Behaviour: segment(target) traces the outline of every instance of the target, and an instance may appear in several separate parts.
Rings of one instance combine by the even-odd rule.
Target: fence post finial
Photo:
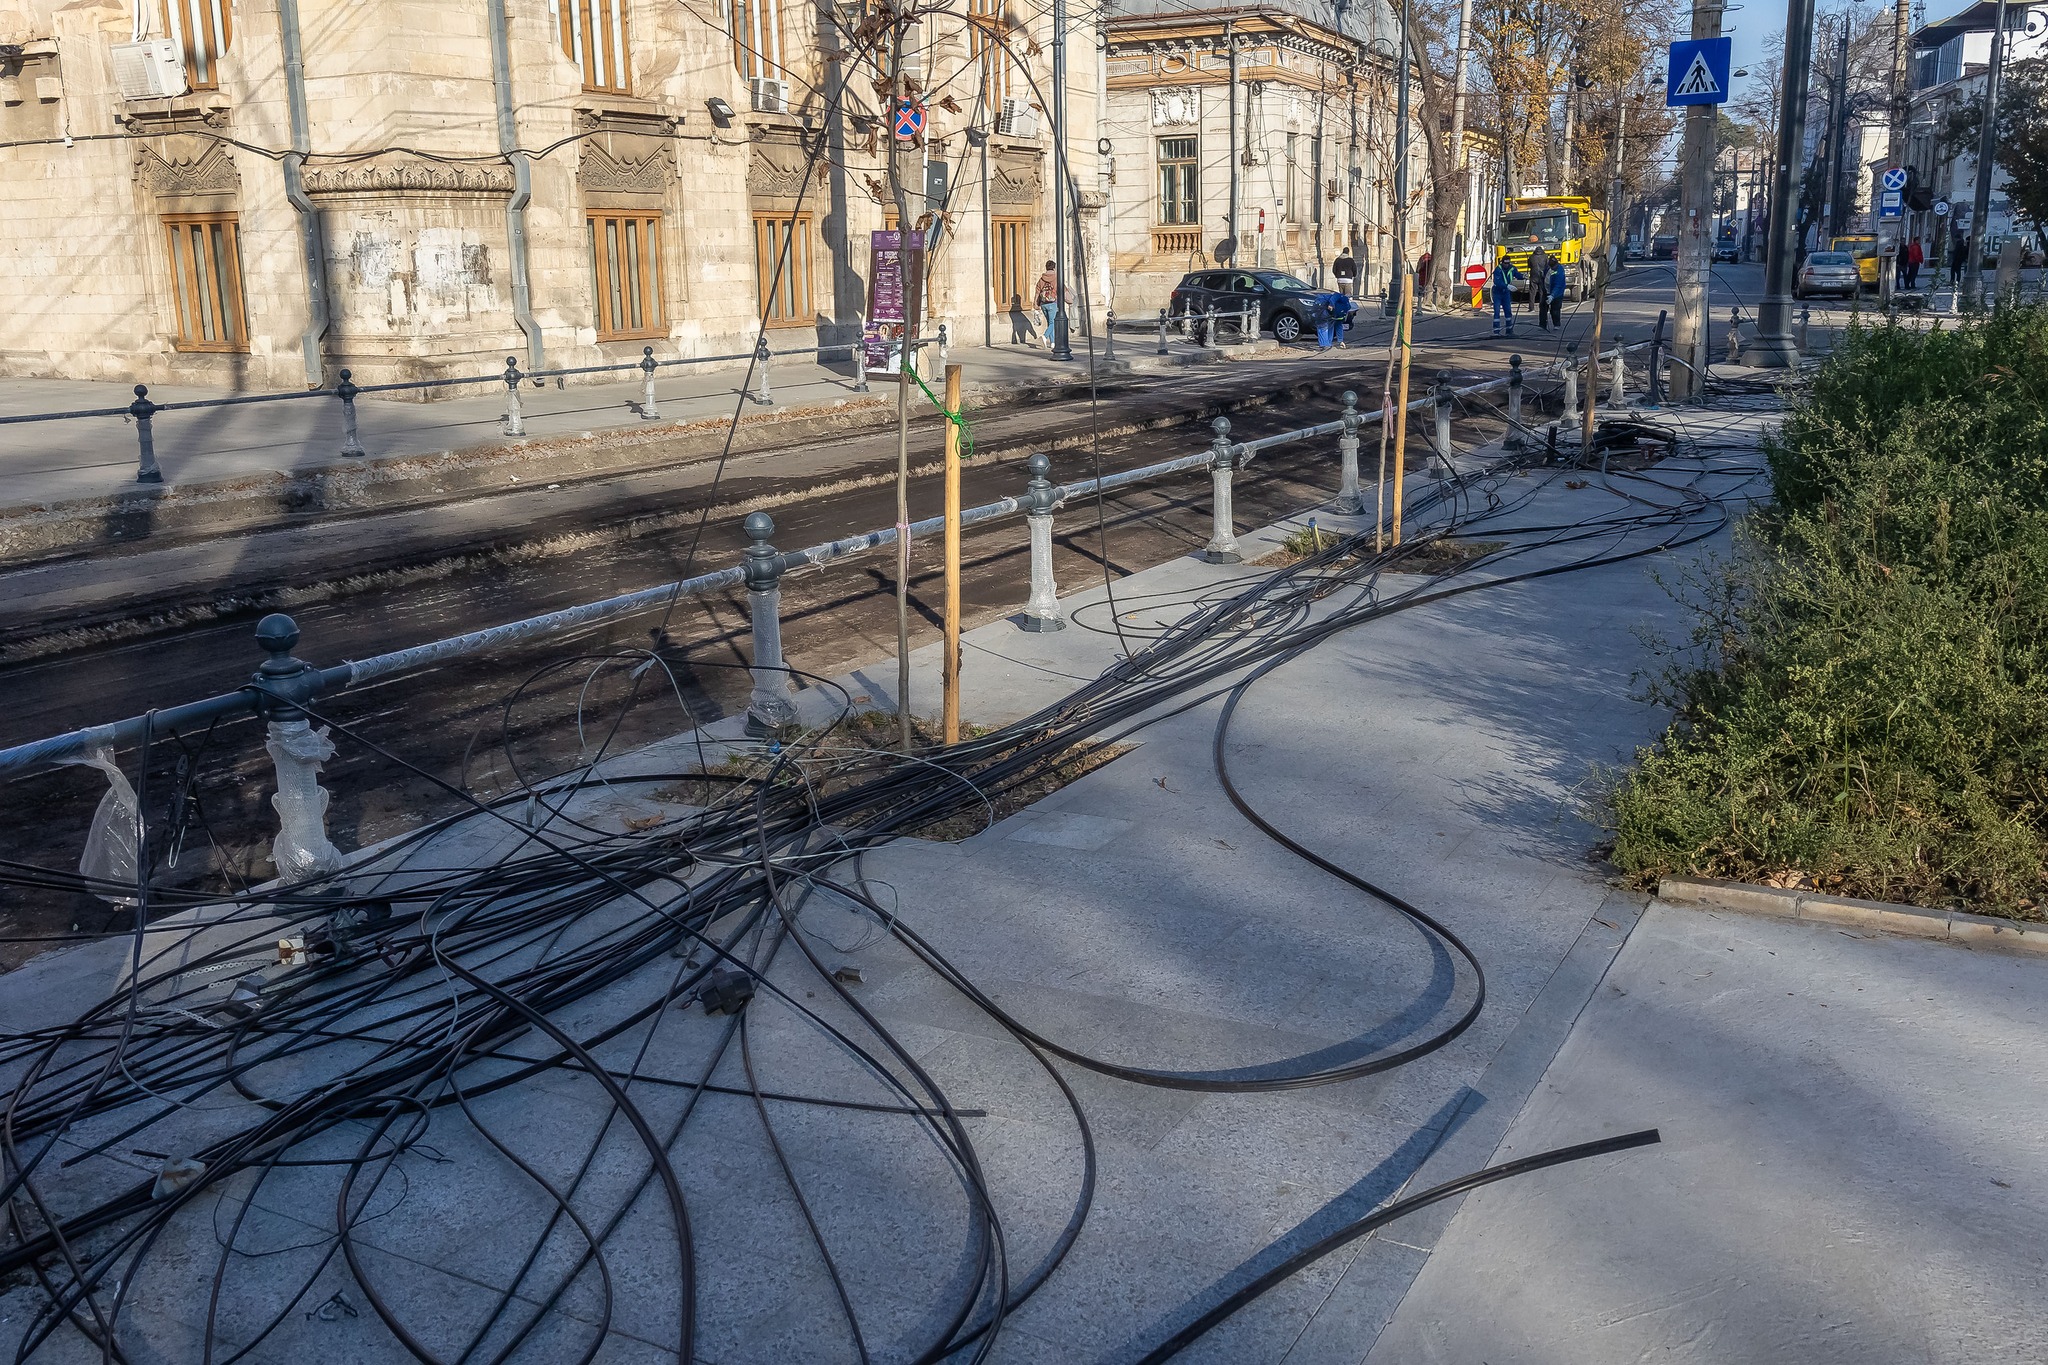
[[[138,454],[138,470],[135,481],[143,483],[161,483],[164,478],[155,458],[152,421],[158,405],[148,398],[147,385],[138,383],[134,387],[135,398],[128,411],[137,424]]]
[[[514,356],[507,356],[504,377],[507,392],[507,405],[503,421],[503,432],[509,436],[521,436],[525,435],[519,387],[522,376]]]

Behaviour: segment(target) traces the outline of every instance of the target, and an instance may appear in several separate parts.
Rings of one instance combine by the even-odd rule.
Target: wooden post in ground
[[[1398,548],[1402,539],[1405,477],[1404,468],[1411,353],[1412,323],[1414,304],[1414,273],[1412,269],[1404,269],[1400,331],[1397,397],[1392,417],[1395,424],[1392,481],[1391,545]]]
[[[950,416],[945,423],[944,503],[944,571],[943,742],[950,746],[958,743],[960,718],[961,604],[961,466],[960,427]],[[950,415],[961,411],[962,370],[959,364],[948,364],[945,369],[944,405]]]

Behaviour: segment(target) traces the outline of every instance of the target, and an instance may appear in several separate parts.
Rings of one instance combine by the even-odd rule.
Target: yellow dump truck
[[[1589,199],[1572,195],[1507,199],[1495,258],[1506,258],[1523,276],[1516,293],[1527,294],[1530,255],[1538,245],[1568,269],[1566,297],[1574,301],[1589,296],[1604,265],[1599,261],[1605,247],[1606,213],[1592,208]]]

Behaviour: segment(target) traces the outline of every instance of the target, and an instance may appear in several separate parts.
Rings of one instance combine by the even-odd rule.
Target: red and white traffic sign
[[[895,136],[900,139],[909,140],[921,136],[926,126],[927,116],[925,107],[914,100],[904,99],[897,102],[894,125]]]
[[[1489,272],[1485,265],[1478,263],[1474,263],[1467,266],[1464,272],[1464,279],[1467,285],[1475,290],[1483,287],[1487,280]]]

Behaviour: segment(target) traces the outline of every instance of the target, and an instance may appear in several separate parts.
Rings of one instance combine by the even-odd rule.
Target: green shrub
[[[1796,876],[1848,894],[2038,917],[2048,886],[2048,312],[2013,308],[1941,333],[1882,327],[1854,330],[1767,450],[1778,500],[1742,529],[1733,558],[1691,573],[1680,590],[1700,624],[1658,688],[1679,714],[1667,732],[1610,791],[1618,865],[1645,882],[1671,872],[1781,881]]]

